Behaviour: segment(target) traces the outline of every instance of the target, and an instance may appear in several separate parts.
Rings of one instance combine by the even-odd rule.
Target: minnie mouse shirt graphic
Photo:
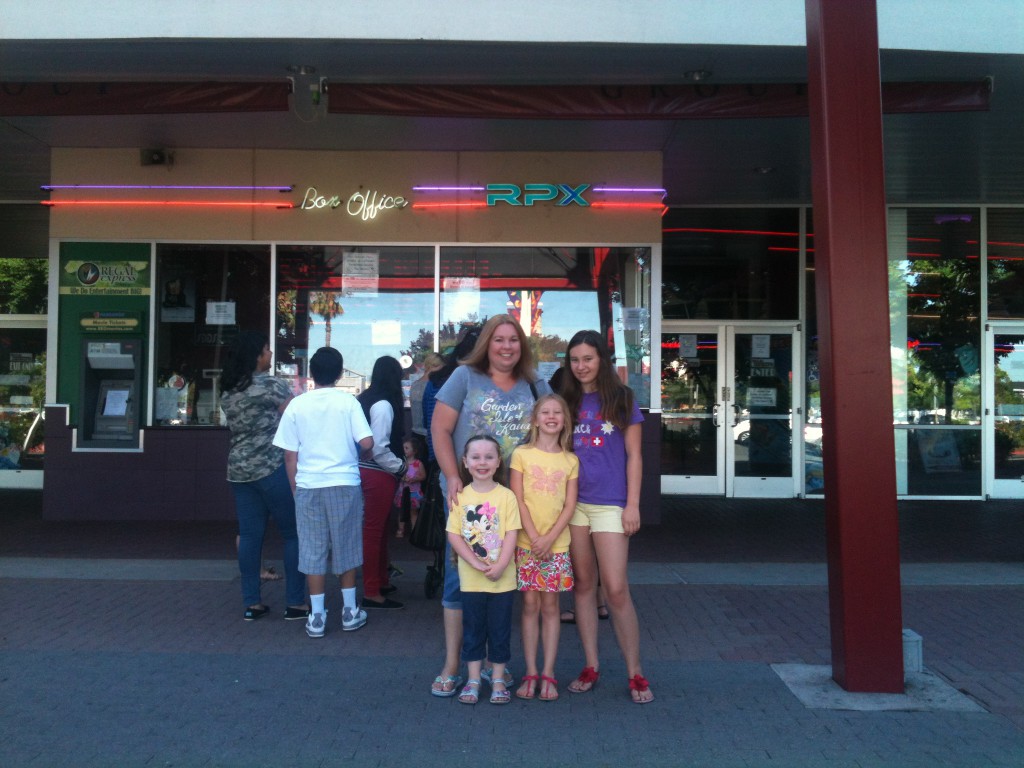
[[[447,527],[447,531],[460,535],[480,560],[489,563],[497,562],[501,555],[506,532],[522,528],[518,505],[514,494],[508,488],[498,485],[486,493],[479,493],[469,485],[459,494],[458,503],[451,508]],[[515,567],[506,568],[497,582],[493,582],[459,557],[458,562],[460,582],[463,590],[473,592],[503,592],[517,589]]]
[[[496,532],[500,525],[498,510],[487,501],[471,509],[467,509],[464,516],[462,535],[476,555],[481,559],[496,563],[500,556],[502,540]]]

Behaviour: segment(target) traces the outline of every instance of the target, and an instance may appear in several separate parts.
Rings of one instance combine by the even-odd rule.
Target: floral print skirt
[[[517,572],[517,587],[519,591],[563,592],[574,590],[574,578],[569,553],[553,553],[548,561],[535,559],[530,550],[516,546],[515,557]]]

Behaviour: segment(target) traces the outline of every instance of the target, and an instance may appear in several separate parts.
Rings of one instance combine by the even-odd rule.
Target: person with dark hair
[[[306,634],[313,638],[323,637],[326,623],[325,594],[328,551],[332,554],[333,572],[339,576],[343,603],[342,631],[352,631],[366,625],[366,614],[356,602],[356,570],[363,562],[362,541],[363,502],[358,464],[359,450],[369,451],[374,446],[370,427],[356,399],[335,386],[343,371],[343,357],[338,350],[323,346],[310,358],[309,369],[316,388],[294,398],[284,411],[273,444],[284,449],[284,462],[295,501],[299,548],[299,569],[306,574],[310,595],[310,613],[306,625]]]
[[[444,366],[445,361],[438,353],[430,352],[425,355],[422,362],[423,370],[423,375],[412,383],[409,396],[410,402],[411,428],[412,433],[425,439],[429,432],[424,417],[423,402],[424,392],[431,374]]]
[[[400,609],[404,604],[386,597],[395,589],[389,584],[388,553],[388,526],[391,508],[400,477],[404,474],[406,463],[401,453],[404,433],[404,410],[401,363],[393,357],[383,355],[375,361],[369,386],[357,398],[372,431],[373,445],[369,453],[360,459],[359,468],[364,498],[363,547],[363,609]]]
[[[492,316],[483,326],[473,349],[461,362],[438,393],[430,427],[435,455],[443,476],[442,485],[449,507],[455,503],[464,486],[458,470],[458,458],[471,434],[488,434],[496,439],[506,466],[512,452],[529,430],[531,412],[536,398],[550,392],[546,381],[537,380],[528,339],[518,322],[510,314]],[[430,692],[436,696],[452,696],[459,682],[459,646],[462,635],[462,606],[458,571],[449,567],[445,572],[443,604],[446,642],[446,658],[441,673],[435,679]],[[512,686],[512,675],[505,669],[505,687]],[[485,665],[481,674],[489,683],[491,669]],[[497,481],[507,484],[508,476],[499,476]]]
[[[447,381],[463,359],[469,355],[478,340],[480,331],[479,327],[471,327],[463,336],[449,354],[444,359],[442,366],[428,375],[428,381],[425,386],[422,400],[423,422],[426,429],[426,436],[428,459],[432,462],[436,461],[430,427],[436,402],[436,395]]]
[[[162,304],[163,307],[169,308],[188,307],[187,297],[184,291],[183,281],[181,277],[175,277],[165,282],[165,295]]]
[[[587,665],[567,689],[574,694],[591,691],[599,679],[598,638],[598,576],[603,585],[615,635],[626,665],[629,693],[634,704],[647,704],[655,698],[641,668],[639,622],[628,584],[628,539],[640,529],[639,501],[642,474],[641,425],[643,418],[631,390],[620,381],[613,367],[607,344],[598,331],[578,331],[569,341],[564,366],[567,372],[562,383],[562,391],[574,420],[573,448],[580,463],[577,506],[570,523],[570,554],[576,580],[575,617]]]
[[[252,621],[263,617],[270,609],[261,601],[261,580],[262,550],[268,517],[273,516],[284,545],[283,557],[286,580],[286,620],[305,619],[308,611],[305,601],[305,580],[298,568],[298,545],[294,503],[284,465],[283,451],[272,443],[282,413],[293,397],[285,381],[270,376],[271,356],[268,337],[258,332],[244,330],[232,340],[221,376],[222,393],[221,402],[232,435],[228,457],[228,478],[233,492],[239,527],[237,554],[241,578],[245,620]]]

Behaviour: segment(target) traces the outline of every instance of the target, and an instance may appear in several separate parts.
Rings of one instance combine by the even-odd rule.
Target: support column
[[[815,268],[824,441],[830,620],[833,679],[846,690],[860,692],[903,692],[899,551],[892,404],[881,100],[876,4],[874,0],[805,0],[808,50]]]

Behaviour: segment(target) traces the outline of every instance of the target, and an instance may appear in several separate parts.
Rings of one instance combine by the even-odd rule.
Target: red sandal
[[[541,685],[541,689],[538,695],[539,700],[548,702],[557,700],[559,697],[557,686],[558,681],[551,677],[542,674],[540,675]],[[544,685],[546,682],[549,687],[549,693],[547,696],[543,695]]]
[[[629,680],[629,691],[633,702],[639,704],[645,704],[653,701],[653,692],[650,698],[645,698],[634,696],[634,692],[638,694],[649,692],[650,688],[648,680],[638,673]]]
[[[540,678],[535,675],[524,675],[521,679],[521,683],[519,688],[516,692],[516,697],[521,699],[530,700],[535,698],[536,694],[536,688]],[[525,685],[527,693],[524,695],[522,692]]]
[[[571,693],[585,693],[591,691],[596,685],[600,675],[599,671],[587,665],[581,672],[577,678],[573,682],[569,684],[568,689]],[[589,686],[585,688],[580,688],[584,685]]]

